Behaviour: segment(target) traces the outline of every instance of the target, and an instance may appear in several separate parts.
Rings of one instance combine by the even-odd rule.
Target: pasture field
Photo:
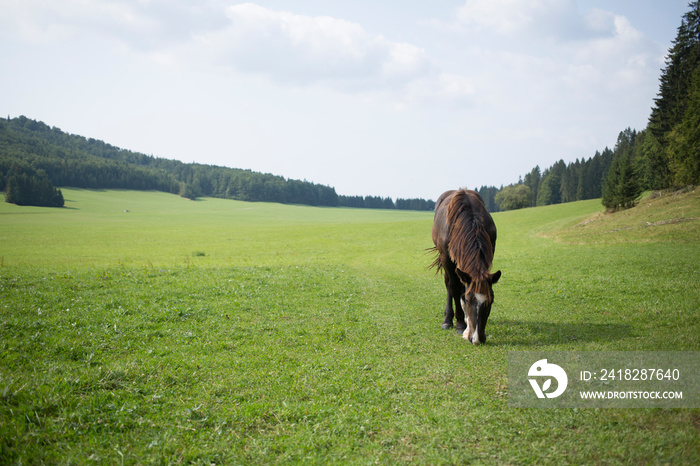
[[[20,207],[0,202],[0,464],[459,464],[700,464],[700,409],[517,409],[508,407],[507,352],[535,350],[700,350],[700,196],[698,191],[648,200],[632,211],[602,216],[599,200],[494,214],[498,235],[494,267],[503,271],[486,331],[488,343],[476,348],[451,331],[440,330],[445,295],[442,279],[428,268],[432,213],[319,208],[211,199],[192,201],[164,193],[64,189],[66,209]]]

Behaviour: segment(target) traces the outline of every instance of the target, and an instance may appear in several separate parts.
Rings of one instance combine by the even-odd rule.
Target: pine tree
[[[700,0],[689,3],[690,11],[683,16],[677,35],[666,59],[666,67],[662,72],[660,79],[660,90],[650,117],[649,127],[656,137],[664,144],[666,136],[681,119],[685,111],[688,96],[691,85],[691,75],[693,70],[697,69],[700,58]]]
[[[700,120],[700,107],[697,103],[700,67],[700,1],[696,0],[689,4],[690,9],[683,17],[675,39],[666,59],[666,66],[661,75],[659,92],[648,123],[648,129],[659,144],[648,146],[654,151],[645,153],[647,169],[644,179],[657,188],[661,184],[674,184],[679,185],[700,182],[698,163],[698,128]],[[661,173],[657,176],[648,170],[660,169]],[[668,177],[664,172],[667,168],[670,173]],[[664,158],[666,163],[661,163]]]
[[[633,207],[641,192],[637,174],[632,163],[633,149],[634,143],[637,133],[629,128],[619,134],[618,140],[602,193],[602,203],[608,210],[613,211]]]
[[[673,183],[677,186],[692,184],[700,184],[700,67],[694,73],[692,86],[689,93],[686,110],[682,120],[673,129],[667,136],[668,146],[669,163],[673,174]]]
[[[619,202],[618,185],[619,187],[621,176],[621,171],[619,167],[617,162],[612,165],[608,173],[605,184],[603,188],[602,203],[608,210],[613,211],[619,209]]]
[[[530,206],[535,206],[536,204],[539,187],[541,179],[541,174],[539,166],[536,166],[531,172],[525,175],[525,179],[524,183],[530,188],[531,192]]]
[[[560,178],[553,170],[546,170],[543,174],[538,193],[536,206],[542,206],[559,203],[560,201],[560,187],[561,183]]]
[[[668,156],[666,152],[652,132],[647,129],[638,135],[640,142],[638,149],[638,158],[636,162],[636,166],[640,177],[640,184],[643,189],[648,190],[659,190],[668,187],[671,183],[671,179]]]
[[[576,200],[580,200],[587,199],[585,189],[586,182],[585,177],[587,170],[587,165],[584,161],[579,167],[578,172],[578,176],[576,194]]]

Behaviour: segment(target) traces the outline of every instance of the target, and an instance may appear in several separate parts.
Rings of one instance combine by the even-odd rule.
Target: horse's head
[[[462,280],[465,286],[466,291],[461,298],[461,304],[464,311],[467,328],[464,332],[463,337],[475,345],[483,344],[486,340],[485,329],[490,313],[494,297],[492,286],[497,283],[501,275],[500,270],[493,274],[489,274],[481,279],[473,279],[469,277],[463,277],[467,280]],[[459,278],[463,278],[462,273]]]

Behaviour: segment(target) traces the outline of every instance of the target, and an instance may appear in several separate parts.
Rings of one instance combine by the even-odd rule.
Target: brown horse
[[[497,234],[496,227],[479,194],[474,191],[462,189],[458,191],[448,191],[442,194],[436,204],[432,238],[435,245],[433,249],[439,254],[432,265],[443,271],[447,293],[447,301],[442,329],[450,329],[453,325],[453,317],[456,317],[456,329],[469,341],[476,345],[486,342],[485,329],[494,298],[492,287],[500,278],[502,272],[490,273],[494,253]],[[452,303],[454,298],[454,311]]]

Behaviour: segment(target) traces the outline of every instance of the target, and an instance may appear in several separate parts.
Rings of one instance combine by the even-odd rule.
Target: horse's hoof
[[[442,325],[442,329],[445,330],[447,330],[453,327],[453,324],[449,323],[443,323]]]
[[[459,328],[455,328],[456,333],[460,335],[461,335],[465,332],[466,328],[461,328],[457,327]]]

